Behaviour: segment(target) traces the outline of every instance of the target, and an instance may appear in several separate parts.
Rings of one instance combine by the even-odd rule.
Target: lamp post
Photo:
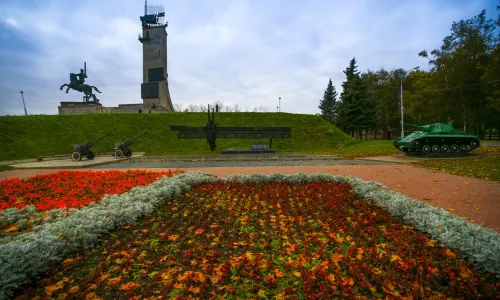
[[[405,72],[404,69],[401,73],[401,77],[400,92],[401,110],[401,137],[404,137],[404,117],[403,98],[403,76]],[[419,66],[416,67],[409,70],[407,71],[409,72],[413,70],[419,69]]]
[[[24,99],[23,92],[24,91],[20,91],[20,92],[22,96],[23,104],[26,117],[27,116],[27,112]]]
[[[281,97],[279,97],[279,112],[281,112],[281,107],[280,103],[281,101]]]

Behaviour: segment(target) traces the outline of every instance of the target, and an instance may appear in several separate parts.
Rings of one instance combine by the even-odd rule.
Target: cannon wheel
[[[118,149],[116,149],[114,155],[115,153],[115,157],[118,158],[122,158],[124,154],[122,150]]]
[[[78,152],[73,152],[72,155],[72,159],[75,161],[80,161],[82,159],[82,155]]]
[[[86,155],[86,158],[89,160],[93,160],[95,157],[95,153],[91,152],[93,151],[88,151],[90,152]]]

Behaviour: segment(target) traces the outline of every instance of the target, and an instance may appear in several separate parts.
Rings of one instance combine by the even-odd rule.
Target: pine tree
[[[350,132],[353,136],[355,131],[360,130],[363,116],[362,107],[363,98],[366,98],[366,90],[362,90],[363,86],[359,73],[356,69],[357,67],[355,58],[353,58],[344,72],[346,76],[346,81],[342,83],[343,90],[340,97],[342,103],[339,110],[338,122],[339,126],[345,131]]]
[[[376,126],[376,104],[373,98],[369,97],[368,88],[367,83],[359,75],[356,79],[356,88],[358,92],[358,102],[361,109],[361,114],[357,128],[358,131],[364,130],[366,131],[374,129]],[[362,137],[361,132],[359,137]]]
[[[320,100],[320,105],[318,106],[321,111],[321,117],[332,124],[336,124],[337,114],[337,93],[333,84],[331,78],[330,78],[322,100]]]
[[[361,75],[366,95],[366,100],[365,104],[363,108],[363,128],[367,131],[371,130],[376,129],[379,119],[379,114],[377,110],[377,93],[376,88],[377,78],[377,74],[371,71],[369,71]]]
[[[346,81],[342,83],[343,91],[340,97],[341,101],[338,110],[337,126],[348,132],[352,135],[356,132],[361,133],[362,130],[366,130],[373,129],[375,125],[375,103],[369,98],[367,85],[358,72],[355,58],[353,58],[344,72],[346,76]]]

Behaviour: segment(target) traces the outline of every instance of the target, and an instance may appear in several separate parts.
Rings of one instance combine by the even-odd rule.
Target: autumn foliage
[[[16,295],[30,298],[147,299],[176,298],[221,299],[225,298],[282,299],[315,299],[410,298],[421,299],[453,297],[467,299],[492,298],[500,288],[500,282],[490,274],[479,272],[469,263],[461,259],[458,251],[438,246],[437,242],[412,227],[396,221],[383,209],[355,196],[348,184],[337,183],[265,184],[221,183],[201,184],[180,197],[170,199],[152,214],[132,225],[121,227],[95,249],[65,260],[40,281],[32,283],[26,282]]]

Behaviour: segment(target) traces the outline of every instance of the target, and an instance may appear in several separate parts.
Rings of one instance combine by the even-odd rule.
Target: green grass
[[[489,157],[470,159],[442,160],[434,161],[426,161],[412,164],[416,166],[420,166],[457,175],[471,177],[485,180],[496,181],[500,181],[500,156],[491,156]]]
[[[9,170],[13,170],[15,168],[5,165],[0,165],[0,172],[9,171]]]
[[[131,150],[138,152],[145,152],[149,155],[212,154],[205,139],[177,139],[177,132],[171,132],[169,126],[174,125],[204,126],[207,120],[206,113],[170,113],[166,114],[98,114],[76,115],[18,116],[0,117],[0,161],[31,158],[59,154],[71,154],[73,143],[88,142],[111,130],[111,135],[98,142],[92,149],[98,153],[113,151],[114,143],[134,137],[146,129],[150,130],[132,145]],[[318,116],[301,114],[273,113],[221,113],[216,116],[216,122],[221,126],[277,126],[292,127],[292,139],[273,139],[273,148],[280,152],[295,152],[341,154],[352,156],[355,151],[362,153],[379,153],[381,149],[388,149],[389,141],[364,142],[355,140]],[[215,153],[220,153],[223,149],[232,148],[249,149],[252,141],[268,141],[268,139],[218,139]]]
[[[377,156],[402,153],[393,146],[392,140],[357,140],[349,144],[347,144],[343,147],[335,148],[330,149],[329,154],[331,154],[346,158],[368,157],[373,156]]]

